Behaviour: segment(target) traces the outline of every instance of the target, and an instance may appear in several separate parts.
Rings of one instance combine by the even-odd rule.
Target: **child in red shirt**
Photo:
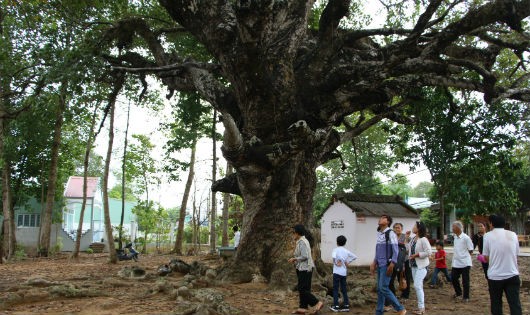
[[[444,246],[443,241],[438,241],[436,244],[437,253],[436,251],[435,256],[435,260],[436,264],[433,275],[432,276],[430,287],[434,288],[438,279],[438,274],[440,271],[443,272],[448,282],[451,282],[451,278],[449,274],[448,273],[446,262],[446,253],[443,248],[444,248]]]

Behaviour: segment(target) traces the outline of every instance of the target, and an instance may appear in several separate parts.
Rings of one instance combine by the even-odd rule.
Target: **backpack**
[[[398,253],[397,262],[394,269],[398,272],[402,271],[404,268],[404,264],[406,259],[407,253],[406,247],[403,245],[398,245]],[[385,232],[385,237],[387,249],[387,261],[389,264],[390,260],[388,258],[388,249],[389,235],[392,230],[390,229]]]

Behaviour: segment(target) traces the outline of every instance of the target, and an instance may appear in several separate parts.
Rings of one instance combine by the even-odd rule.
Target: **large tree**
[[[337,147],[384,119],[402,123],[413,123],[414,119],[403,114],[402,110],[410,103],[409,90],[428,85],[481,92],[486,102],[492,104],[507,98],[520,101],[530,101],[523,58],[528,46],[527,26],[523,21],[530,13],[530,0],[485,2],[443,1],[419,2],[408,11],[390,4],[391,18],[400,18],[411,25],[405,28],[395,19],[382,29],[352,29],[345,19],[351,13],[350,22],[365,17],[358,11],[349,11],[360,3],[348,0],[331,0],[323,3],[323,9],[314,11],[315,0],[272,1],[239,0],[235,1],[160,0],[161,12],[155,5],[148,19],[129,14],[109,27],[105,38],[126,53],[119,54],[110,44],[104,55],[113,66],[125,68],[130,72],[155,74],[173,95],[173,91],[195,91],[220,112],[225,128],[222,151],[236,171],[232,176],[214,183],[213,190],[242,195],[245,205],[241,241],[233,265],[224,275],[236,280],[249,280],[256,272],[274,281],[276,272],[282,273],[292,246],[290,230],[296,222],[311,225],[313,196],[316,183],[316,167],[337,156],[334,152]],[[208,60],[197,60],[187,54],[178,43],[183,34],[194,37],[211,56]],[[495,61],[500,54],[512,54],[521,58],[521,63],[500,65]],[[336,129],[352,113],[360,117],[344,131]],[[499,81],[499,74],[513,74]]]

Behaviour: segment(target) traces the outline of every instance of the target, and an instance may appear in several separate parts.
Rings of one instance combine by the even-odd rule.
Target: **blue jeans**
[[[452,282],[451,278],[448,272],[447,268],[435,268],[431,280],[431,285],[436,285],[438,277],[438,273],[441,271],[445,276],[447,281],[450,282]]]
[[[339,306],[339,299],[338,297],[339,285],[340,287],[343,298],[343,305],[349,305],[349,302],[347,293],[346,280],[346,276],[342,276],[337,274],[333,274],[333,300],[334,306]]]
[[[401,305],[396,297],[389,288],[391,276],[386,276],[387,266],[382,266],[377,268],[377,295],[378,297],[376,311],[376,315],[384,315],[384,309],[385,299],[389,300],[390,303],[396,311],[400,311],[405,308]]]

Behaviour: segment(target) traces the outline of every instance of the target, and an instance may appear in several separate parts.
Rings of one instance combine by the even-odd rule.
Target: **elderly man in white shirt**
[[[462,276],[463,294],[463,302],[469,302],[470,274],[470,270],[472,263],[471,255],[474,247],[471,238],[463,232],[463,224],[459,221],[455,221],[452,225],[452,229],[455,235],[454,236],[452,267],[451,275],[453,287],[455,291],[454,298],[458,298],[462,296],[462,289],[460,285],[460,276]]]
[[[504,291],[510,308],[510,315],[522,315],[522,310],[519,293],[521,282],[519,276],[517,257],[519,253],[519,245],[517,235],[513,232],[504,229],[505,223],[504,217],[497,215],[490,215],[489,220],[494,229],[484,235],[483,251],[484,259],[490,263],[487,271],[491,310],[491,315],[502,315],[502,296]]]

